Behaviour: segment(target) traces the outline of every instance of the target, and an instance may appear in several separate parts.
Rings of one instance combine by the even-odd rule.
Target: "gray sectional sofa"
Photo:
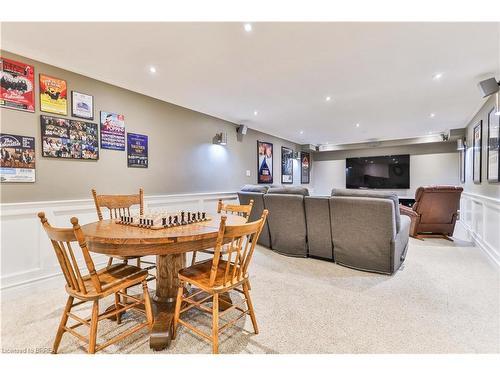
[[[241,204],[248,203],[249,199],[254,199],[254,207],[250,220],[257,219],[264,208],[269,210],[268,222],[258,243],[284,255],[303,257],[313,257],[332,261],[345,266],[361,270],[386,274],[392,274],[399,269],[405,258],[408,246],[410,222],[408,217],[400,215],[398,198],[396,194],[346,189],[333,189],[331,196],[310,196],[307,188],[295,187],[272,187],[260,185],[245,185],[238,194]]]

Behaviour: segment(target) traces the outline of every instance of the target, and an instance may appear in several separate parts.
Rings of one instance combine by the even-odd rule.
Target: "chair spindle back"
[[[92,188],[92,192],[99,220],[103,220],[103,215],[101,209],[102,207],[106,207],[109,211],[110,219],[118,219],[120,216],[131,215],[130,208],[134,205],[139,205],[140,209],[140,215],[144,215],[144,195],[143,190],[141,187],[138,194],[126,195],[97,195],[96,190]]]
[[[267,218],[268,210],[264,210],[260,219],[253,222],[235,226],[226,226],[227,217],[222,216],[220,225],[211,268],[210,281],[210,286],[216,286],[227,287],[242,280],[246,275],[250,263],[260,234]],[[220,261],[226,256],[227,257],[222,281],[222,285],[215,285]]]
[[[226,213],[238,215],[244,217],[248,219],[252,210],[253,205],[254,201],[250,200],[249,204],[245,205],[240,205],[224,204],[222,200],[223,199],[218,199],[217,213]]]
[[[76,259],[75,253],[70,243],[78,242],[82,254],[92,283],[97,292],[101,292],[101,283],[95,269],[93,261],[88,250],[84,235],[76,217],[71,217],[72,228],[59,228],[53,227],[49,224],[43,211],[38,214],[44,229],[52,243],[55,253],[69,289],[80,294],[87,294],[88,292],[81,274],[79,265]]]

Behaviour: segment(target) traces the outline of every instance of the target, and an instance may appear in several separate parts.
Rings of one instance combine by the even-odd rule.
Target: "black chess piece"
[[[185,212],[183,211],[181,211],[181,223],[179,224],[184,225],[186,224],[185,219]]]
[[[199,210],[197,213],[197,220],[200,221],[201,219],[201,213]]]
[[[206,212],[202,212],[202,220],[206,220]]]
[[[187,223],[191,223],[191,214],[189,211],[187,214]]]

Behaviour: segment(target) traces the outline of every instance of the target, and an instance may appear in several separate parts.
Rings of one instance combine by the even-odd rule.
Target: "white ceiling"
[[[407,138],[464,126],[483,102],[475,85],[485,73],[495,73],[498,80],[500,69],[500,27],[498,23],[254,23],[251,33],[245,32],[241,23],[2,23],[1,48],[163,100],[301,143],[347,143],[378,139]],[[444,74],[440,80],[433,80],[433,75],[438,72]],[[152,64],[158,72],[153,75],[148,71]],[[332,100],[326,103],[325,96],[331,96]]]

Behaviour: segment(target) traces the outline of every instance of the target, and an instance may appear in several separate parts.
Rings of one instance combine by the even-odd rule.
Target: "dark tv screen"
[[[346,188],[350,188],[361,189],[365,188],[374,189],[409,189],[410,185],[410,159],[409,155],[390,155],[386,156],[346,158]]]

